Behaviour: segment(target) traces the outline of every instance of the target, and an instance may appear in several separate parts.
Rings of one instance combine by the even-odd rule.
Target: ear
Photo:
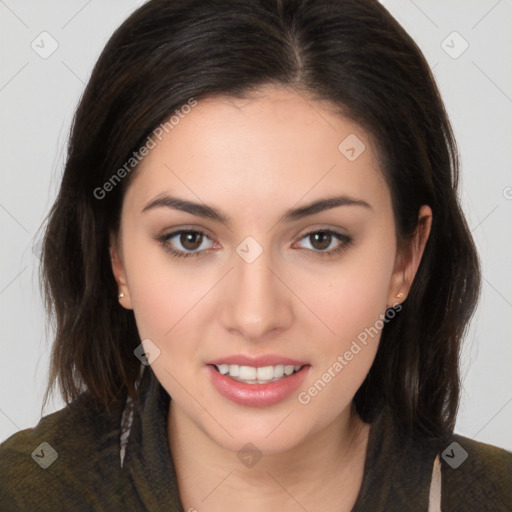
[[[118,286],[119,294],[125,294],[121,297],[118,297],[120,304],[127,309],[133,309],[125,272],[121,248],[120,238],[111,233],[110,238],[109,250],[113,274]]]
[[[392,276],[388,298],[388,307],[404,301],[408,294],[420,263],[430,233],[432,222],[432,212],[430,206],[424,205],[419,210],[417,226],[409,245],[404,251],[399,251],[396,258],[394,271]]]

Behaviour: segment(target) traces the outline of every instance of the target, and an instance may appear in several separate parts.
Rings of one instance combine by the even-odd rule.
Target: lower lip
[[[217,371],[213,365],[208,365],[208,370],[213,384],[219,393],[237,404],[256,407],[262,407],[272,405],[280,402],[290,396],[304,381],[308,373],[310,366],[308,365],[303,366],[299,371],[289,376],[280,379],[274,382],[270,382],[265,384],[249,384],[238,381]]]

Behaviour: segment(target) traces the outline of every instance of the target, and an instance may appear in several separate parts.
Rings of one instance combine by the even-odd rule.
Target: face
[[[369,135],[357,125],[336,114],[330,104],[308,99],[291,90],[267,87],[248,100],[218,97],[199,101],[145,157],[124,197],[120,231],[111,246],[114,274],[125,297],[120,300],[122,306],[133,309],[141,339],[151,355],[155,345],[160,352],[151,364],[153,371],[172,398],[171,407],[192,427],[225,449],[236,450],[249,440],[265,454],[286,451],[332,424],[349,410],[352,399],[366,376],[376,354],[387,307],[404,300],[425,245],[422,239],[408,259],[398,257],[390,193],[378,166],[375,150]],[[313,203],[338,196],[342,199],[328,208],[303,209]],[[187,211],[171,198],[198,204],[194,211]],[[213,208],[218,215],[199,215]]]

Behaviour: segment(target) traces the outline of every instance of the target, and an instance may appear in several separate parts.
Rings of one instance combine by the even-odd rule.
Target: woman
[[[480,274],[475,248],[457,198],[458,161],[453,134],[431,72],[417,45],[378,2],[371,0],[287,0],[233,1],[151,0],[124,22],[107,44],[93,72],[75,116],[60,193],[50,213],[44,242],[43,271],[48,308],[57,325],[47,396],[57,382],[69,406],[43,418],[37,426],[14,434],[1,445],[1,504],[7,510],[245,510],[371,511],[512,510],[512,453],[453,433],[459,398],[459,347],[478,298]]]

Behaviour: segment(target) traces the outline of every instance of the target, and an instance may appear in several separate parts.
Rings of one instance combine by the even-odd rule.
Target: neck
[[[352,406],[343,412],[323,430],[315,433],[285,452],[262,455],[256,464],[246,466],[240,462],[237,453],[226,449],[215,442],[201,429],[171,400],[168,421],[169,443],[176,472],[180,497],[185,510],[192,509],[213,511],[230,509],[257,510],[298,510],[298,504],[309,510],[318,509],[319,503],[325,503],[322,510],[350,510],[355,502],[362,482],[369,426],[362,422]]]

